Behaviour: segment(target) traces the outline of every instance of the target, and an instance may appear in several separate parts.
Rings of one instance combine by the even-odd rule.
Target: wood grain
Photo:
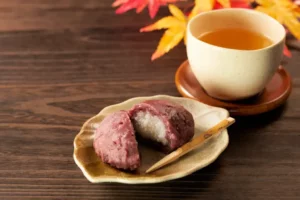
[[[111,200],[124,199],[150,200],[157,199],[167,199],[245,200],[249,199],[262,200],[279,199],[298,200],[300,195],[300,123],[300,52],[292,49],[293,57],[282,62],[293,78],[293,91],[286,105],[267,114],[239,119],[229,130],[230,138],[230,145],[217,161],[208,167],[182,179],[159,184],[149,185],[91,184],[84,177],[73,161],[73,140],[83,122],[106,106],[137,96],[164,94],[179,96],[174,83],[174,76],[177,68],[186,58],[184,44],[177,47],[164,57],[151,64],[150,57],[156,46],[162,32],[138,33],[139,28],[152,22],[146,12],[137,16],[133,11],[119,17],[110,6],[113,1],[91,0],[82,1],[78,0],[12,0],[0,2],[0,138],[0,200],[71,199],[107,199]],[[157,19],[169,13],[165,8],[160,10]]]

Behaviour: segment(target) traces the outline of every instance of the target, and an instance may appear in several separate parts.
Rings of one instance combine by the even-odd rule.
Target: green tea
[[[227,29],[222,29],[210,32],[205,33],[199,36],[199,40],[210,44],[213,45],[226,48],[242,50],[254,50],[264,48],[271,45],[272,41],[267,37],[262,34],[255,32],[243,29],[235,28],[229,28]]]

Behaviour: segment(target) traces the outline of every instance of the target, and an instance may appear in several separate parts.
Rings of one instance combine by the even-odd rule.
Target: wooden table
[[[10,0],[0,2],[0,137],[0,200],[50,199],[73,200],[105,199],[109,200],[122,199],[146,200],[151,199],[185,199],[226,200],[236,199],[241,200],[253,199],[258,200],[279,199],[300,200],[300,52],[292,51],[293,57],[284,61],[284,65],[293,77],[293,90],[287,104],[269,113],[259,116],[238,118],[236,124],[229,129],[230,144],[226,150],[213,164],[189,176],[178,180],[152,185],[93,184],[86,180],[72,159],[73,147],[73,139],[86,119],[97,113],[104,107],[137,96],[164,94],[179,96],[174,84],[174,74],[179,64],[186,59],[185,46],[181,44],[164,57],[152,63],[150,57],[156,46],[162,32],[139,33],[139,28],[152,22],[146,12],[137,16],[133,11],[117,17],[110,6],[113,1],[95,0],[58,0],[54,1],[32,0]],[[158,18],[168,14],[167,9],[161,9]]]

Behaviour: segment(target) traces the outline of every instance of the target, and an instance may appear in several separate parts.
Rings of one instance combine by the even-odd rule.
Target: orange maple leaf
[[[214,3],[218,2],[224,7],[230,7],[230,0],[195,0],[195,5],[190,14],[186,17],[180,9],[174,5],[169,5],[169,10],[172,16],[168,16],[163,18],[159,20],[153,24],[140,29],[140,32],[146,32],[163,29],[167,29],[162,37],[156,50],[152,55],[151,60],[155,60],[171,50],[173,48],[174,48],[183,38],[185,42],[185,36],[187,23],[189,19],[190,19],[201,11],[205,11],[213,9]]]
[[[173,16],[168,16],[163,18],[159,20],[153,24],[140,29],[140,32],[146,32],[150,31],[163,29],[167,29],[162,37],[156,50],[153,54],[150,60],[154,60],[160,57],[166,53],[178,44],[185,36],[186,27],[187,23],[187,19],[183,13],[179,8],[174,5],[169,5],[169,10],[172,15]]]
[[[300,16],[300,10],[298,5],[289,0],[257,0],[256,2],[260,5],[254,9],[265,13],[269,15],[274,18],[282,24],[286,26],[293,35],[298,39],[300,39],[300,23],[298,19],[296,18]]]
[[[226,8],[232,7],[231,6],[230,0],[195,0],[195,5],[192,10],[190,15],[189,18],[191,18],[200,12],[212,10],[217,2],[218,3],[223,7]]]

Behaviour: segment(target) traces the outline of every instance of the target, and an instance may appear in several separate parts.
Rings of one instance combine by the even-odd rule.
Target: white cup
[[[285,30],[281,24],[267,15],[257,11],[247,9],[229,8],[200,13],[189,21],[187,28],[187,55],[192,70],[196,78],[207,93],[212,97],[224,100],[238,100],[247,98],[255,95],[262,91],[273,76],[279,66],[281,61],[285,38]],[[274,43],[265,48],[254,50],[241,50],[225,48],[212,45],[204,42],[197,38],[204,33],[225,28],[239,28],[254,31],[262,34],[268,37]]]

